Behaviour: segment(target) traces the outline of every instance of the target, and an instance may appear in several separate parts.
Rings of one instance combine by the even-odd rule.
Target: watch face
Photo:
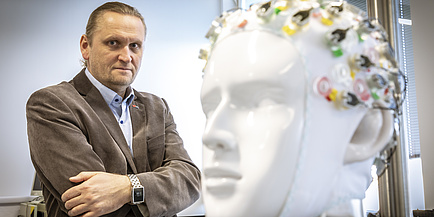
[[[133,190],[133,202],[136,203],[143,202],[144,200],[144,188],[142,187],[135,187]]]

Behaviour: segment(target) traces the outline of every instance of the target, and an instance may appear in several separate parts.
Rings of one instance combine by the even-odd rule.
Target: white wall
[[[433,38],[434,40],[434,31],[433,27],[434,17],[432,10],[434,7],[434,1],[420,0],[411,0],[411,17],[413,24],[412,30],[413,34],[414,57],[416,81],[417,102],[420,136],[422,167],[424,183],[425,207],[428,210],[434,209],[434,142],[434,136],[433,132],[434,128],[434,117],[433,113],[434,103],[433,95],[434,91],[434,71],[433,67],[434,47]]]
[[[70,0],[1,0],[0,5],[0,84],[1,102],[0,113],[2,118],[0,136],[0,197],[29,195],[32,186],[34,170],[30,160],[26,131],[25,104],[31,93],[40,88],[57,83],[63,80],[71,80],[81,68],[80,64],[79,39],[84,32],[88,17],[93,10],[106,1],[100,0]],[[201,108],[199,96],[204,62],[197,58],[201,45],[208,43],[204,37],[213,19],[220,14],[218,0],[173,0],[157,1],[145,0],[139,1],[129,0],[125,2],[138,8],[144,17],[148,27],[148,35],[141,69],[133,86],[139,90],[151,92],[167,99],[178,126],[178,130],[184,140],[185,145],[195,163],[201,168],[201,137],[205,121]]]

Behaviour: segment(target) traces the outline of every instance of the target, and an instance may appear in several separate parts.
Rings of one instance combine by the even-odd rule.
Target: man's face
[[[145,30],[142,21],[138,18],[133,16],[125,15],[113,12],[106,12],[98,19],[96,29],[90,40],[87,36],[83,36],[81,40],[81,49],[84,60],[88,60],[88,69],[95,78],[103,84],[116,92],[121,93],[134,81],[140,66],[143,52],[143,45],[145,37]]]
[[[204,78],[201,95],[203,110],[207,117],[207,121],[203,138],[203,167],[204,171],[203,190],[207,216],[277,216],[290,190],[298,158],[304,120],[305,90],[306,83],[303,64],[294,46],[287,40],[266,32],[242,32],[228,37],[217,43],[209,59]]]

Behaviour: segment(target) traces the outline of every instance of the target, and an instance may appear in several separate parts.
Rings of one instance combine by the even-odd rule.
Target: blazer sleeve
[[[200,192],[200,186],[201,178],[199,169],[193,163],[183,145],[183,142],[176,130],[176,125],[173,118],[166,101],[160,98],[163,101],[164,135],[153,138],[148,142],[148,149],[152,149],[153,146],[158,146],[161,142],[164,146],[164,151],[162,164],[152,168],[152,171],[138,174],[140,180],[145,189],[145,202],[149,211],[150,216],[172,216],[181,211],[193,203],[199,198]],[[154,156],[148,156],[151,162]]]
[[[61,200],[61,195],[68,189],[76,185],[69,181],[69,177],[77,175],[80,171],[105,171],[103,163],[91,148],[82,129],[83,127],[79,120],[65,100],[70,100],[71,96],[59,94],[62,91],[52,88],[45,88],[34,93],[29,99],[26,106],[27,126],[29,145],[32,162],[44,186],[52,194],[59,205],[61,210],[67,212],[63,202]]]

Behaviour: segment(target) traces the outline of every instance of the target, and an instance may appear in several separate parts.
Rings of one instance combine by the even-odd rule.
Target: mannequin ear
[[[394,121],[392,112],[389,110],[373,109],[369,109],[359,124],[347,148],[344,160],[344,164],[346,164],[369,159],[374,156],[379,152],[387,145],[391,138],[393,133]]]

